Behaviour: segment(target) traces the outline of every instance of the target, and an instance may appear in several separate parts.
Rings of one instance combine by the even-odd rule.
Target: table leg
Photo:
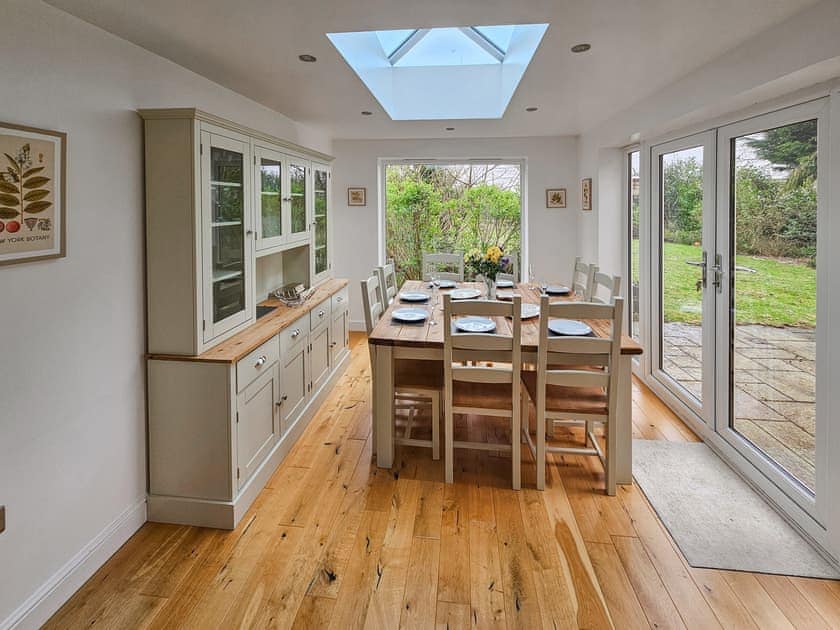
[[[616,433],[616,483],[626,485],[632,484],[632,374],[631,367],[633,358],[629,355],[621,355],[618,378],[618,392],[615,429]]]
[[[393,406],[394,396],[393,361],[393,351],[391,346],[378,345],[374,346],[375,360],[372,373],[373,387],[373,421],[376,427],[375,433],[377,442],[376,449],[377,465],[382,468],[392,468],[394,457],[393,424],[394,412]]]

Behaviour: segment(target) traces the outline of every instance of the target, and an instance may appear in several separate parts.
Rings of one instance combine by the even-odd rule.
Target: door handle
[[[715,264],[712,266],[713,278],[712,282],[715,287],[717,292],[720,293],[722,290],[723,273],[722,256],[721,254],[715,254]]]
[[[687,265],[699,267],[701,268],[701,280],[697,284],[697,290],[699,291],[707,286],[707,279],[708,255],[706,251],[703,251],[702,256],[702,261],[686,261]]]

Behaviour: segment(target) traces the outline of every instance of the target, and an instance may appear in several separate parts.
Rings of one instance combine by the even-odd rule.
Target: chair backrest
[[[439,279],[446,279],[463,282],[464,278],[464,262],[463,253],[459,252],[452,253],[422,253],[422,274],[425,281],[431,280],[431,274],[436,273]],[[439,272],[440,266],[455,271]]]
[[[379,276],[375,274],[361,281],[361,286],[364,310],[366,329],[367,334],[370,334],[385,310],[385,305],[382,294]]]
[[[510,383],[518,393],[521,370],[521,297],[516,294],[512,302],[477,300],[453,301],[448,293],[444,297],[444,364],[445,382],[449,388],[453,380],[480,383]],[[476,316],[496,318],[498,328],[510,319],[510,334],[492,333],[463,333],[455,331],[453,317]],[[492,362],[492,366],[481,365],[485,362]]]
[[[594,274],[598,271],[598,266],[594,264],[589,264],[583,263],[581,257],[576,257],[573,269],[572,280],[572,289],[575,295],[580,296],[587,302],[591,299]]]
[[[569,387],[599,387],[606,391],[610,413],[615,409],[622,329],[623,299],[616,297],[613,304],[602,304],[587,302],[568,302],[550,303],[549,296],[542,296],[539,324],[540,331],[537,362],[537,408],[545,408],[546,385],[557,385]],[[586,320],[597,320],[601,323],[609,322],[608,335],[603,337],[589,336],[582,337],[570,336],[555,336],[548,331],[549,320],[554,318]]]
[[[516,283],[520,281],[519,272],[519,267],[518,263],[519,259],[519,252],[512,252],[507,255],[511,262],[511,269],[509,273],[499,273],[496,277],[496,281],[503,280],[507,280]]]
[[[379,278],[379,282],[385,303],[390,304],[395,297],[398,291],[396,274],[395,269],[395,265],[393,259],[389,259],[384,266],[377,267],[375,271]]]
[[[619,276],[612,276],[603,272],[597,271],[593,276],[592,288],[590,294],[590,301],[597,303],[607,304],[611,304],[616,297],[620,295],[621,279]]]

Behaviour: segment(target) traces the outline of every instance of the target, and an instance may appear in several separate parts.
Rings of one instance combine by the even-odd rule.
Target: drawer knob
[[[285,401],[287,400],[288,396],[284,394],[281,398],[281,402]]]
[[[324,310],[320,310],[318,313],[319,318],[320,317],[324,317],[325,313],[325,311]]]
[[[337,344],[338,343],[334,341],[330,343],[330,347],[332,348],[336,346]]]
[[[298,337],[301,333],[300,329],[295,329],[291,334],[291,338],[293,339]]]
[[[255,367],[260,367],[266,363],[267,359],[268,358],[264,355],[263,355],[259,357],[255,363]]]
[[[342,296],[338,296],[336,299],[337,302],[339,303],[343,301],[343,297]]]

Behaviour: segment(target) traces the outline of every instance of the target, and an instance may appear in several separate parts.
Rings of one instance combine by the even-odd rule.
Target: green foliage
[[[775,169],[782,171],[789,171],[788,187],[793,188],[813,183],[817,176],[817,120],[809,120],[772,129],[762,133],[746,138],[747,145],[754,149],[758,157],[773,164]]]
[[[702,232],[703,174],[703,166],[692,156],[688,159],[671,161],[664,168],[663,208],[664,212],[664,237],[666,241],[690,244],[701,241]]]

